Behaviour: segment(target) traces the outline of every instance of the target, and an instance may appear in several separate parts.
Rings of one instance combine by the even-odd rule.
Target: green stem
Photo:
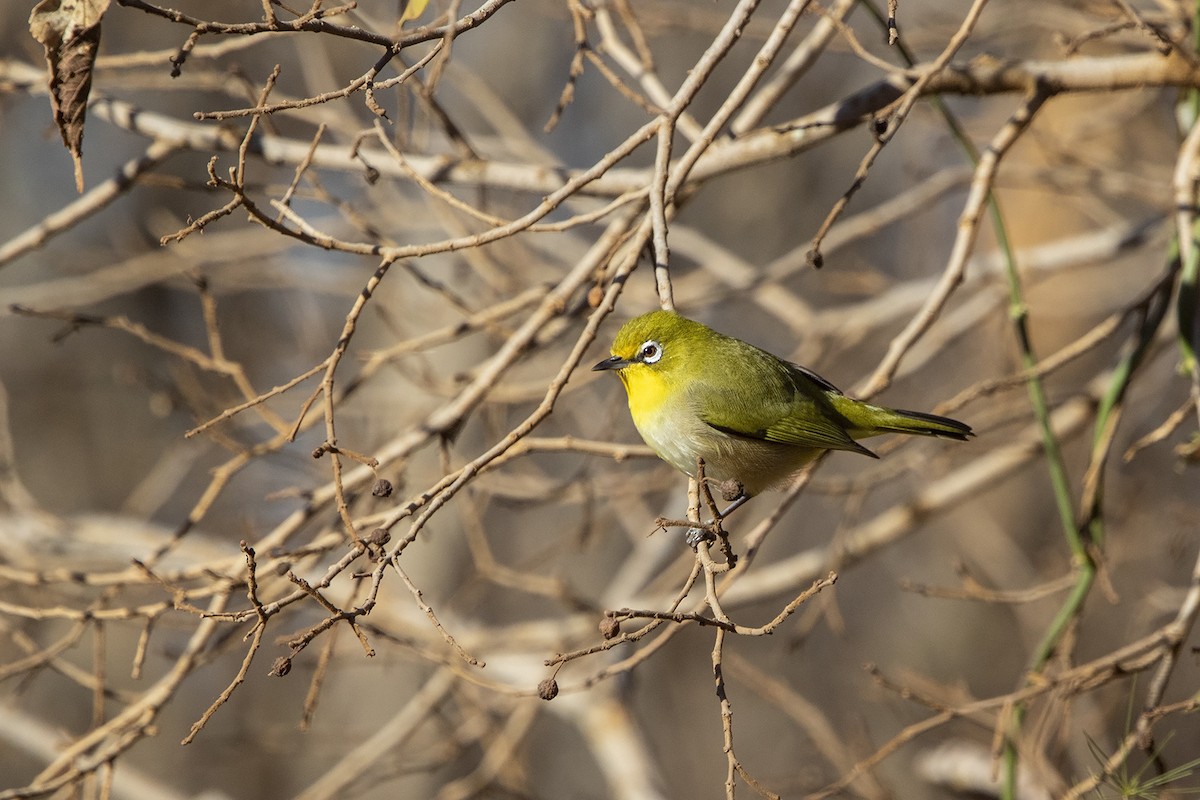
[[[1192,230],[1193,245],[1190,249],[1189,257],[1182,266],[1176,312],[1181,360],[1181,368],[1188,374],[1194,373],[1197,367],[1197,349],[1200,344],[1200,318],[1197,314],[1198,308],[1198,276],[1200,276],[1200,219],[1198,219]],[[1191,90],[1192,97],[1198,96],[1196,90]],[[1178,248],[1178,240],[1174,243]]]

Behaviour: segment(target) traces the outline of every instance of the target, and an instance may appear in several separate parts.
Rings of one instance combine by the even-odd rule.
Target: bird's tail
[[[965,441],[974,435],[970,426],[955,419],[923,412],[875,407],[876,414],[872,415],[872,427],[864,435],[871,436],[886,433],[896,433],[931,436]]]

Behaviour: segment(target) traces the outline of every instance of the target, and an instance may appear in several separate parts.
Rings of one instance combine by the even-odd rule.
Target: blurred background
[[[53,120],[42,47],[27,31],[28,5],[7,0],[0,40],[0,180],[7,198],[0,229],[0,797],[709,798],[764,791],[787,796],[942,798],[1006,792],[1017,797],[1128,796],[1130,784],[1163,795],[1196,787],[1198,667],[1189,605],[1197,585],[1194,371],[1178,341],[1179,268],[1171,259],[1181,172],[1192,169],[1191,8],[1181,3],[992,1],[970,25],[971,3],[902,2],[896,46],[866,4],[549,2],[433,3],[401,29],[397,4],[370,1],[301,30],[266,31],[259,2],[178,2],[179,22],[143,3],[114,4],[105,12],[83,143],[81,194]],[[714,627],[624,618],[624,640],[601,637],[605,611],[672,612],[697,558],[658,518],[685,515],[688,482],[641,446],[613,376],[590,372],[623,320],[660,306],[649,239],[656,139],[631,144],[692,75],[703,78],[677,125],[667,178],[680,180],[667,216],[671,288],[679,311],[811,368],[852,394],[881,389],[879,403],[949,414],[975,427],[974,441],[879,441],[880,461],[833,453],[798,492],[763,494],[726,522],[742,564],[722,584],[725,611],[741,626],[762,626],[828,572],[839,578],[766,635],[725,635],[720,661],[732,729],[714,692]],[[1001,63],[1027,71],[1077,69],[1024,129],[1010,127],[1026,92],[999,83],[926,94],[904,115],[905,53],[927,66],[954,44],[955,73],[974,79]],[[980,152],[1012,133],[992,182],[1014,266],[971,190],[989,185],[953,132],[954,123]],[[822,244],[823,268],[810,266],[813,238],[881,136],[888,141]],[[1027,378],[1038,373],[1063,480],[1057,490]],[[744,104],[737,87],[782,32],[788,36]],[[963,280],[939,303],[937,282],[963,248]],[[392,38],[407,45],[378,71],[370,99],[360,87]],[[888,367],[898,341],[925,314],[932,324]],[[265,114],[196,116],[256,107],[276,66]],[[706,613],[702,579],[677,609]],[[304,11],[271,5],[284,30]],[[571,184],[629,142],[630,154]],[[218,23],[191,43],[197,20]]]

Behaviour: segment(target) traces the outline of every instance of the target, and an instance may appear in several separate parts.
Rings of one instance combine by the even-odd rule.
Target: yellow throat
[[[640,428],[644,425],[650,425],[668,400],[672,393],[672,387],[666,376],[649,368],[645,365],[635,363],[619,371],[618,375],[626,390],[630,412],[635,424]]]

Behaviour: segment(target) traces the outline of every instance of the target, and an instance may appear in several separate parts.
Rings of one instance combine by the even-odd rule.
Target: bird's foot
[[[688,527],[684,536],[685,543],[693,550],[697,549],[701,542],[714,542],[717,537],[709,525],[702,527]]]
[[[696,523],[689,520],[679,520],[661,517],[656,520],[656,527],[663,530],[668,528],[679,527],[685,529],[684,538],[685,543],[694,551],[698,550],[702,542],[707,544],[718,543],[720,551],[725,558],[728,568],[732,568],[737,562],[737,556],[733,553],[728,534],[722,526],[722,515],[706,523]]]
[[[728,535],[721,525],[721,521],[717,519],[700,526],[692,526],[687,528],[684,539],[686,544],[694,551],[698,550],[701,543],[718,545],[725,562],[725,569],[730,569],[736,566],[738,559],[732,548]]]

